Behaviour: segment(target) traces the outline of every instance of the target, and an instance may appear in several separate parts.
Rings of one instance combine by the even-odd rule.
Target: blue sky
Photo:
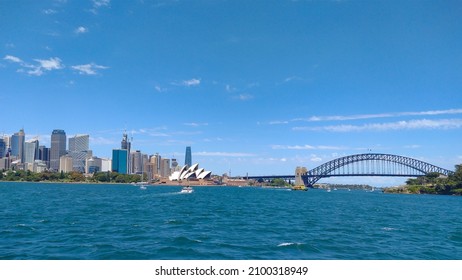
[[[48,146],[52,129],[64,129],[68,136],[85,133],[91,136],[90,145],[96,156],[110,157],[112,148],[119,148],[124,129],[133,137],[133,148],[148,154],[159,153],[165,157],[175,156],[182,164],[186,145],[192,147],[194,161],[218,175],[232,169],[232,175],[292,174],[296,166],[315,167],[336,157],[370,151],[410,156],[450,169],[462,162],[461,140],[462,132],[462,6],[459,1],[327,1],[280,0],[276,1],[174,0],[144,1],[86,0],[0,1],[0,97],[2,117],[0,133],[11,134],[24,127],[27,138],[39,136],[42,143]]]

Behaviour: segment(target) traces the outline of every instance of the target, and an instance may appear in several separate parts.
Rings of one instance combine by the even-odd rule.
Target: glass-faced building
[[[112,155],[112,171],[115,172],[122,174],[128,174],[128,150],[122,149],[114,149]]]
[[[64,130],[56,129],[52,132],[51,138],[50,157],[50,169],[57,171],[61,168],[59,168],[60,162],[60,157],[66,154],[66,134]]]
[[[185,161],[185,165],[187,165],[189,167],[193,166],[192,165],[192,157],[191,148],[189,145],[187,148],[186,146]]]

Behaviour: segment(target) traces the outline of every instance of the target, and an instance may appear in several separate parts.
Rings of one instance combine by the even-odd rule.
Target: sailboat
[[[143,181],[144,173],[142,173],[141,176],[141,181],[136,183],[136,184],[134,185],[139,186],[140,189],[142,190],[146,190],[147,188],[148,182]]]

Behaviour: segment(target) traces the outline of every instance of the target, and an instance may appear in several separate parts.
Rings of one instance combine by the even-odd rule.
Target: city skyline
[[[193,147],[193,159],[216,174],[255,175],[292,174],[297,166],[312,168],[340,156],[369,152],[397,154],[423,160],[450,170],[462,161],[462,153],[459,142],[462,137],[462,57],[458,54],[462,44],[461,6],[455,1],[435,2],[391,1],[360,2],[356,1],[167,1],[49,1],[3,1],[0,6],[0,47],[0,97],[2,112],[8,121],[1,123],[0,132],[10,136],[24,128],[27,141],[39,135],[40,145],[51,146],[51,132],[60,127],[69,136],[89,134],[89,145],[95,156],[111,158],[112,150],[120,147],[121,136],[125,130],[132,141],[132,149],[148,154],[160,154],[183,162],[186,146]]]

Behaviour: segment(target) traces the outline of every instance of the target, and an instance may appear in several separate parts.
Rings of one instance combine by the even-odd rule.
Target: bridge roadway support
[[[390,176],[413,177],[423,176],[430,173],[437,173],[448,176],[455,172],[412,158],[396,155],[388,154],[366,153],[347,156],[335,159],[325,163],[309,171],[302,176],[303,181],[305,186],[312,188],[316,182],[322,178],[338,176]]]

